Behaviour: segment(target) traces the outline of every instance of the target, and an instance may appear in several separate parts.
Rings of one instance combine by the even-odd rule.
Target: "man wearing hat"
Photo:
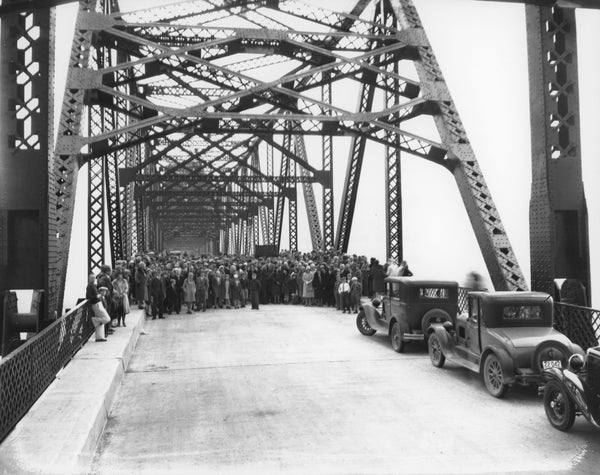
[[[102,303],[102,297],[96,286],[96,277],[91,273],[88,278],[88,284],[86,290],[86,299],[90,302],[93,312],[92,321],[95,328],[95,341],[99,342],[103,342],[107,341],[105,337],[104,325],[110,323],[111,320],[107,312]],[[101,291],[106,293],[108,289],[102,286]]]

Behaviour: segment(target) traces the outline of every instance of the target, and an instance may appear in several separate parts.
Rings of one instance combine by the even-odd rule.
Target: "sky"
[[[415,0],[418,11],[468,135],[524,275],[529,283],[529,204],[531,180],[529,96],[527,54],[524,9],[523,5],[469,0]],[[417,277],[463,281],[470,270],[479,271],[491,287],[488,274],[452,175],[444,168],[404,153],[402,160],[402,185],[404,232],[404,257]],[[596,52],[600,40],[600,11],[579,10],[577,14],[583,175],[589,212],[592,274],[592,300],[596,309],[600,305],[600,247],[593,244],[600,241],[600,143],[597,127],[597,112],[600,108],[600,94],[597,89],[600,79],[600,58]],[[385,260],[384,161],[383,147],[371,144],[367,148],[349,248],[349,252]],[[86,175],[82,172],[79,179],[65,306],[70,306],[85,289],[86,235]],[[57,37],[56,106],[59,115],[68,55],[68,51],[74,23],[75,5],[66,5],[56,9],[60,27]],[[334,190],[336,227],[348,153],[348,139],[334,140]],[[304,251],[310,250],[310,239],[305,213],[299,212],[299,248]],[[130,0],[137,8],[151,5],[149,1]],[[287,247],[287,227],[284,222],[282,249]],[[329,0],[325,5],[335,10],[336,0]],[[312,157],[311,161],[318,165],[320,157]],[[316,195],[320,198],[320,189],[315,186]],[[334,90],[334,97],[345,92]],[[301,197],[297,209],[303,210]]]

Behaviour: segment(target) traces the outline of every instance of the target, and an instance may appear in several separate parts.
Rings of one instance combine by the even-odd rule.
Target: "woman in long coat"
[[[140,262],[135,272],[135,294],[139,309],[144,308],[144,304],[148,301],[148,288],[147,290],[148,278],[145,264],[144,262]]]
[[[259,299],[261,287],[261,282],[257,278],[256,273],[253,272],[251,275],[251,279],[249,282],[249,288],[250,298],[252,309],[259,309]]]
[[[373,293],[385,293],[385,284],[384,279],[386,275],[383,268],[377,259],[371,267],[372,285],[372,289],[371,289]]]
[[[130,312],[129,308],[128,293],[129,289],[128,282],[124,278],[123,271],[118,271],[116,279],[112,282],[113,286],[113,298],[117,320],[117,326],[121,326],[121,322],[126,327],[125,318],[126,314]]]
[[[188,276],[183,285],[184,296],[184,300],[188,308],[188,314],[192,314],[192,308],[195,302],[196,298],[196,284],[194,278],[194,274],[190,272]]]
[[[303,295],[305,299],[305,304],[310,307],[313,303],[314,297],[314,290],[313,283],[314,275],[315,271],[314,266],[312,266],[306,270],[303,275]]]

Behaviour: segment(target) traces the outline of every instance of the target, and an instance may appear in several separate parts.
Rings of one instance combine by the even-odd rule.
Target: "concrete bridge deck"
[[[503,401],[490,397],[478,376],[449,362],[443,370],[433,368],[423,345],[411,344],[403,356],[392,351],[388,338],[378,334],[370,338],[360,335],[354,323],[355,316],[323,308],[271,305],[259,309],[211,310],[205,313],[173,315],[164,320],[145,320],[145,335],[140,336],[89,469],[93,474],[150,473],[506,473],[596,473],[600,457],[600,433],[584,420],[578,420],[570,433],[565,434],[550,428],[535,388],[513,388]],[[51,444],[52,434],[39,434]]]

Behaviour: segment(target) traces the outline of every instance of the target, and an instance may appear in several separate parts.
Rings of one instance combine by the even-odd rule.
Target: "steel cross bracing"
[[[109,187],[136,203],[125,212],[111,205],[111,224],[118,227],[118,216],[125,216],[121,228],[135,216],[136,247],[127,235],[126,250],[147,249],[171,233],[191,230],[219,238],[219,249],[241,248],[242,221],[252,222],[253,243],[258,244],[262,228],[264,242],[273,243],[273,197],[297,183],[319,183],[324,187],[323,237],[317,247],[334,243],[338,249],[347,250],[362,160],[367,139],[388,147],[394,162],[388,169],[388,193],[395,205],[396,227],[400,227],[399,152],[407,152],[445,166],[455,173],[496,288],[524,288],[521,275],[488,192],[479,188],[483,181],[475,159],[465,150],[466,136],[445,125],[458,118],[443,85],[443,79],[410,1],[396,1],[383,20],[377,10],[382,2],[357,1],[351,11],[335,12],[296,1],[198,1],[133,12],[98,13],[91,2],[80,7],[59,137],[53,161],[53,205],[60,210],[57,214],[60,256],[65,256],[70,229],[76,172],[79,163],[106,157],[118,168],[109,169]],[[332,150],[330,137],[351,137],[350,159],[337,233],[333,236]],[[307,162],[305,153],[284,146],[284,138],[291,130],[298,150],[304,135],[322,135],[323,170],[319,170]],[[443,143],[405,131],[403,124],[424,114],[434,115]],[[87,105],[112,118],[112,126],[83,133],[79,126],[81,113]],[[348,82],[361,85],[360,101],[357,110],[334,103],[335,89]],[[112,62],[95,70],[87,63],[91,48],[104,51]],[[396,65],[402,60],[414,61],[420,76],[418,81],[401,75]],[[295,200],[290,200],[290,248],[297,247]],[[275,173],[273,148],[290,164],[289,175]],[[52,266],[51,272],[59,276],[59,294],[64,286],[63,264]],[[258,152],[267,149],[266,174],[261,168]],[[390,98],[380,107],[372,101],[376,92]],[[400,29],[394,25],[394,13],[406,18]],[[391,253],[401,242],[397,236]]]

